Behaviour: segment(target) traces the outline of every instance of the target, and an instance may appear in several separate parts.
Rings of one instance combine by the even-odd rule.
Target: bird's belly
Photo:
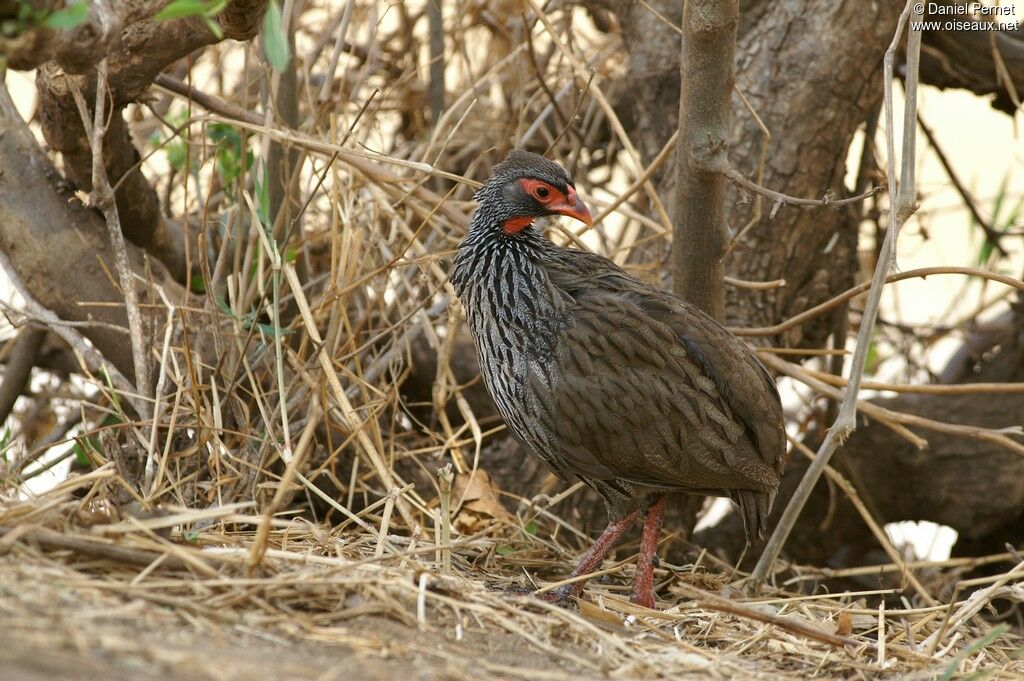
[[[536,380],[535,375],[544,376],[544,380],[551,380],[537,361],[518,355],[507,357],[497,356],[478,343],[478,357],[485,386],[512,435],[534,454],[551,464],[550,456],[555,448],[552,443],[549,430],[545,425],[547,420],[542,412],[544,408],[535,392],[528,389],[531,379]]]

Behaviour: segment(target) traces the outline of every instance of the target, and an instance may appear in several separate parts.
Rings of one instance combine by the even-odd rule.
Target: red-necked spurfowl
[[[538,218],[562,214],[590,224],[592,218],[565,169],[534,153],[514,149],[475,196],[479,204],[453,264],[451,280],[466,312],[486,385],[512,434],[563,478],[575,476],[598,491],[607,502],[610,524],[578,564],[572,576],[592,573],[621,536],[642,513],[645,519],[632,597],[636,603],[653,608],[653,568],[667,491],[680,491],[730,497],[738,504],[749,540],[766,534],[768,517],[786,459],[783,415],[775,384],[759,360],[744,343],[702,311],[674,295],[640,281],[601,255],[553,245],[532,223]],[[552,593],[556,600],[580,594],[582,580]]]

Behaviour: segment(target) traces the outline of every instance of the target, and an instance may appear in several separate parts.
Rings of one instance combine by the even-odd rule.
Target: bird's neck
[[[545,264],[545,255],[554,246],[533,227],[528,227],[513,235],[506,234],[501,228],[501,217],[481,206],[472,219],[467,236],[460,246],[452,268],[451,281],[464,308],[474,334],[489,333],[496,325],[513,333],[525,333],[528,342],[546,345],[545,339],[552,340],[566,323],[567,302],[564,295],[551,283]]]

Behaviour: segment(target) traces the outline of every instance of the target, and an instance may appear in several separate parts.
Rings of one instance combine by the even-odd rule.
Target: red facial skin
[[[517,181],[527,194],[545,208],[549,213],[565,215],[581,221],[589,226],[594,223],[588,207],[580,200],[572,186],[568,186],[566,194],[547,182],[531,178],[521,178]],[[531,216],[521,216],[507,219],[502,223],[502,228],[505,233],[511,235],[517,233],[531,224],[535,218]]]

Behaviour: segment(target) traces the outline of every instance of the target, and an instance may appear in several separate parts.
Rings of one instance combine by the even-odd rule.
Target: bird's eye
[[[539,198],[543,199],[547,198],[550,194],[549,189],[543,186],[541,186],[536,189],[535,193]]]

